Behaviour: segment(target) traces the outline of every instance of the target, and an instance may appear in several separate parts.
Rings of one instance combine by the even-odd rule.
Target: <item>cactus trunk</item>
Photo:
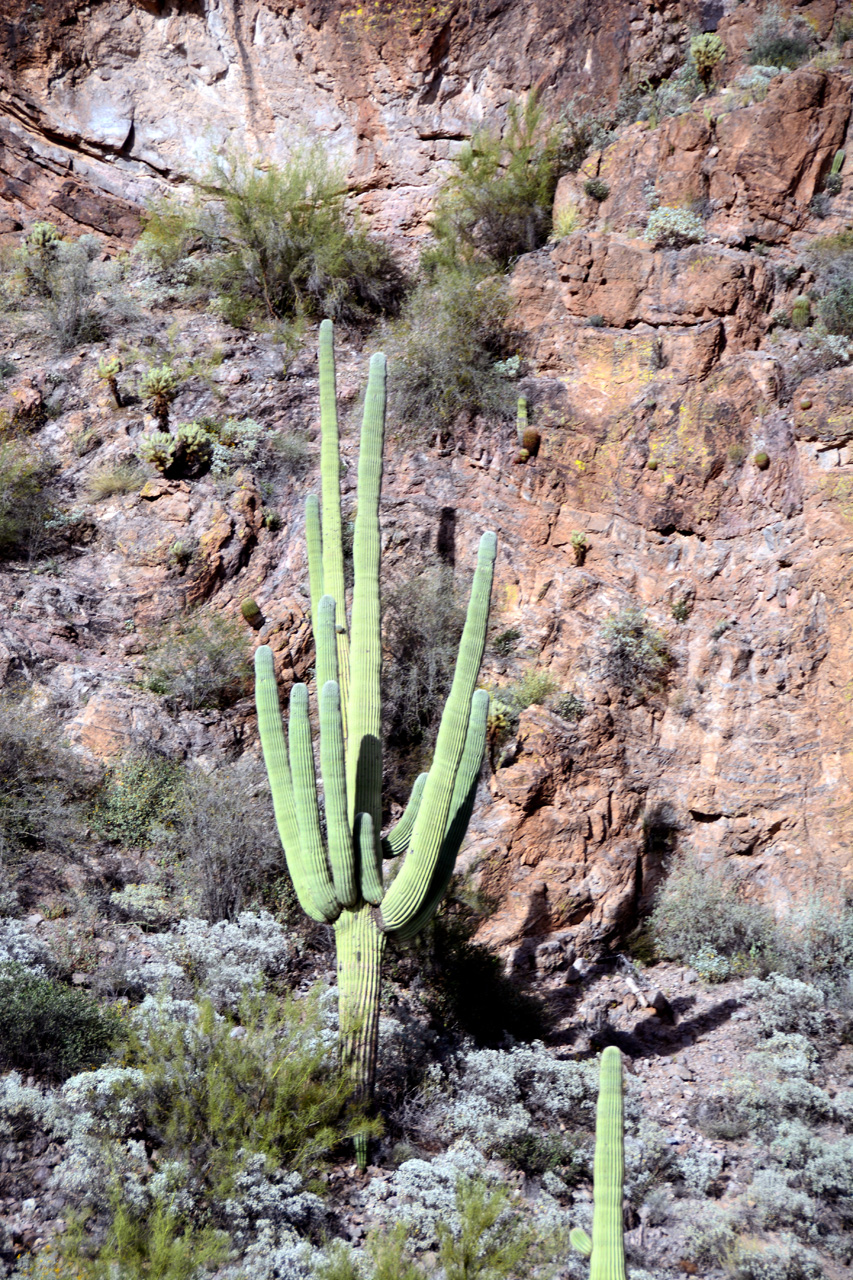
[[[291,688],[288,743],[282,723],[271,650],[261,646],[256,653],[258,723],[284,855],[301,906],[315,920],[334,924],[337,950],[341,1060],[352,1074],[354,1101],[369,1104],[375,1082],[382,956],[387,935],[410,938],[430,920],[447,888],[472,810],[486,736],[489,695],[475,687],[484,648],[496,548],[494,534],[483,534],[455,675],[439,729],[432,769],[418,780],[404,816],[388,835],[380,839],[382,759],[380,689],[381,641],[379,577],[381,547],[379,513],[385,409],[385,358],[377,354],[371,359],[359,461],[350,648],[343,577],[338,443],[331,322],[323,321],[320,340],[322,512],[316,496],[306,503],[306,529],[319,701],[320,767],[325,805],[326,837],[322,833],[306,685]],[[382,859],[403,856],[401,872],[385,892]],[[366,1137],[355,1144],[361,1168],[367,1160]]]
[[[366,904],[357,909],[342,912],[335,924],[337,963],[340,1052],[342,1061],[352,1076],[354,1101],[368,1105],[372,1098],[375,1084],[380,1004],[381,968],[386,936],[376,927],[373,918],[373,908]],[[356,1141],[356,1155],[360,1167],[365,1167],[367,1151],[366,1138],[360,1136]]]

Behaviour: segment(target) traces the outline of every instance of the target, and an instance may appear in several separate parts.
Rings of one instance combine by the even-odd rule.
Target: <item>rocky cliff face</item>
[[[853,369],[814,372],[803,337],[769,324],[810,282],[797,257],[811,237],[843,228],[853,209],[851,178],[821,220],[810,202],[848,133],[853,78],[843,57],[830,69],[807,67],[776,79],[765,101],[741,106],[724,92],[653,128],[639,122],[560,185],[556,205],[577,202],[584,226],[518,264],[512,276],[532,418],[543,439],[537,456],[518,466],[515,434],[480,421],[461,427],[449,450],[390,448],[384,497],[387,577],[394,582],[440,554],[464,578],[483,526],[496,527],[500,545],[494,628],[522,633],[515,656],[488,655],[485,679],[500,684],[534,663],[585,704],[575,725],[538,706],[523,712],[517,738],[495,755],[463,859],[500,903],[482,935],[521,965],[551,932],[571,930],[578,942],[611,935],[649,904],[666,854],[678,845],[711,862],[732,861],[779,910],[810,891],[847,892],[853,819],[849,667],[853,634],[849,558],[853,548]],[[40,20],[22,6],[1,24],[6,57],[0,163],[7,230],[37,214],[120,239],[131,234],[140,201],[159,184],[190,172],[216,144],[258,147],[275,159],[300,132],[320,131],[346,161],[379,230],[418,235],[435,188],[462,138],[533,84],[557,100],[595,88],[614,94],[624,66],[642,59],[660,74],[682,61],[688,26],[703,16],[686,6],[533,5],[456,5],[293,3],[134,4],[108,0],[85,11],[57,4]],[[2,666],[8,681],[24,677],[62,714],[72,744],[103,760],[141,742],[210,764],[257,745],[250,700],[230,712],[173,716],[139,684],[148,629],[188,601],[234,615],[244,596],[256,597],[266,621],[257,638],[276,648],[285,684],[312,665],[300,507],[311,480],[291,479],[274,497],[282,529],[264,527],[261,492],[249,475],[226,494],[209,481],[161,481],[87,509],[91,539],[51,577],[19,567],[3,576]],[[96,397],[92,345],[51,366],[22,341],[8,348],[27,371],[14,404],[31,403],[38,437],[61,461],[70,502],[97,467],[132,456],[143,422],[139,404],[116,410]],[[173,410],[177,419],[199,416],[216,402],[290,430],[318,425],[314,344],[285,371],[272,344],[192,313],[154,319],[154,328],[177,318],[187,351],[221,350],[212,380],[188,379]],[[611,678],[602,623],[621,609],[638,605],[665,635],[673,660],[664,688],[628,688]],[[651,187],[663,205],[705,200],[707,241],[678,249],[656,249],[642,237]],[[352,407],[364,372],[364,353],[350,348],[341,358],[341,399]],[[178,539],[198,547],[191,583],[168,557]],[[742,6],[719,22],[735,61],[745,22]],[[590,173],[607,178],[610,196],[598,205],[582,191]],[[578,565],[571,534],[585,531],[589,550]],[[835,6],[808,6],[828,31]],[[45,423],[37,412],[43,398],[56,407]],[[355,456],[353,425],[343,451]]]
[[[143,202],[166,184],[203,173],[215,149],[227,147],[281,161],[298,141],[322,136],[342,165],[377,231],[404,236],[422,232],[435,191],[463,141],[481,124],[502,119],[508,102],[535,87],[553,112],[572,98],[614,100],[628,66],[659,78],[683,62],[689,26],[714,21],[715,3],[692,0],[602,6],[586,1],[479,0],[475,3],[369,0],[359,5],[333,0],[104,0],[83,8],[69,0],[34,7],[28,0],[10,0],[0,21],[0,231],[10,232],[40,209],[68,228],[93,229],[119,241],[132,238]]]

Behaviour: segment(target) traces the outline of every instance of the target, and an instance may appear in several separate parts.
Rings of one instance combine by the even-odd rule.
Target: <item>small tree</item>
[[[353,544],[354,580],[350,626],[347,622],[340,494],[340,476],[332,324],[324,320],[320,333],[322,530],[317,496],[309,497],[306,507],[306,534],[319,696],[320,762],[325,797],[326,843],[321,832],[306,685],[293,685],[290,697],[289,744],[284,737],[271,649],[261,645],[256,654],[259,731],[288,869],[300,904],[313,920],[333,924],[336,938],[342,1062],[351,1070],[356,1099],[370,1099],[375,1078],[382,957],[387,936],[410,939],[431,919],[448,885],[473,806],[486,737],[489,694],[475,688],[485,643],[496,543],[494,533],[483,534],[454,677],[441,721],[431,770],[417,779],[402,819],[380,839],[382,762],[380,678],[381,654],[379,579],[380,549],[379,507],[385,411],[385,355],[371,357],[358,470],[358,502]],[[405,855],[398,876],[386,887],[382,874],[383,859]],[[360,1166],[367,1164],[366,1138],[355,1141]]]

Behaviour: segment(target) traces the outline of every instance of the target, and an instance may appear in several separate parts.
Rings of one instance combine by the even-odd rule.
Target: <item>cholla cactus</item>
[[[623,1229],[623,1211],[624,1149],[622,1065],[620,1050],[611,1045],[602,1052],[596,1123],[596,1140],[594,1162],[594,1211],[592,1240],[583,1229],[575,1228],[570,1235],[571,1244],[577,1251],[591,1259],[590,1280],[626,1280]]]
[[[430,920],[447,888],[473,806],[486,735],[489,694],[475,688],[485,642],[496,542],[492,532],[483,535],[453,683],[440,724],[432,768],[417,781],[403,817],[385,838],[380,838],[382,761],[380,689],[381,640],[379,586],[380,541],[379,510],[385,411],[385,356],[371,357],[358,469],[358,501],[353,552],[355,574],[350,626],[346,614],[340,495],[340,474],[332,324],[326,319],[320,329],[320,364],[322,527],[318,499],[312,495],[306,503],[306,535],[319,702],[320,765],[324,790],[327,842],[321,834],[306,685],[295,684],[290,693],[289,743],[284,737],[271,649],[262,645],[256,652],[258,726],[286,861],[301,906],[313,920],[333,924],[336,938],[342,1059],[352,1070],[355,1097],[367,1100],[372,1096],[376,1062],[381,966],[386,936],[410,939]],[[405,855],[398,875],[387,887],[382,880],[383,859]],[[366,1138],[355,1143],[360,1166],[366,1165]]]
[[[178,380],[172,367],[168,365],[150,367],[143,377],[140,384],[140,393],[150,401],[153,412],[158,421],[161,431],[168,431],[169,408],[177,393]]]
[[[42,221],[32,224],[25,238],[22,259],[25,275],[28,281],[36,290],[38,294],[45,297],[49,296],[52,276],[55,266],[61,240],[58,229],[51,222]]]
[[[118,357],[113,356],[99,359],[98,370],[98,377],[107,384],[117,409],[121,407],[121,399],[117,381],[117,376],[121,370],[121,363]]]
[[[174,459],[176,444],[175,438],[167,432],[151,432],[140,440],[137,452],[141,460],[152,465],[161,473],[165,473],[171,466]]]
[[[163,474],[170,478],[198,476],[209,466],[213,451],[213,441],[211,435],[198,422],[180,423],[174,435],[168,432],[153,432],[141,439],[138,450],[139,457],[152,465]]]
[[[726,51],[722,41],[717,33],[707,32],[692,37],[690,44],[690,54],[700,80],[705,90],[709,89],[715,68],[726,57]]]

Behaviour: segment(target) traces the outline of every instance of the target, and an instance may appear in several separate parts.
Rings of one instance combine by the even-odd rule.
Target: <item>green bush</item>
[[[709,978],[720,979],[730,976],[733,964],[759,966],[771,963],[775,940],[773,916],[767,908],[746,898],[741,885],[734,879],[691,860],[683,859],[675,862],[657,896],[650,922],[660,954],[705,969]]]
[[[49,525],[55,511],[48,491],[51,469],[44,457],[14,441],[0,442],[0,558],[34,558],[50,547],[53,541]]]
[[[569,722],[578,722],[587,711],[584,702],[573,692],[560,694],[550,702],[550,709],[561,718]]]
[[[829,333],[853,337],[853,278],[840,282],[828,291],[820,301],[818,308],[820,317]]]
[[[660,206],[652,211],[648,219],[646,229],[646,237],[656,249],[662,247],[679,248],[704,241],[705,233],[701,219],[694,213],[686,209],[666,206]]]
[[[783,18],[778,4],[770,4],[759,20],[747,49],[747,59],[752,65],[795,68],[812,56],[815,50],[814,32],[807,22],[799,15],[789,21]]]
[[[499,277],[484,277],[470,270],[449,270],[419,285],[409,298],[398,322],[389,329],[387,347],[389,359],[389,405],[391,422],[402,437],[423,438],[435,432],[444,437],[461,415],[485,414],[507,419],[515,408],[514,397],[494,364],[509,352],[511,341],[509,330],[510,301],[505,280]]]
[[[3,282],[7,302],[21,309],[35,300],[34,314],[39,332],[46,332],[62,351],[84,342],[97,341],[104,337],[110,309],[110,287],[115,284],[116,267],[95,265],[103,250],[102,242],[92,235],[85,235],[74,241],[62,239],[52,223],[34,223],[13,258],[11,278]],[[126,299],[119,301],[119,310],[128,306]]]
[[[116,1015],[102,1009],[88,996],[68,988],[48,977],[36,975],[18,965],[0,965],[0,1065],[7,1069],[17,1069],[50,1081],[63,1080],[80,1071],[94,1068],[106,1059],[119,1033],[119,1021]]]
[[[517,682],[500,690],[502,699],[510,702],[518,713],[532,705],[543,705],[549,697],[558,687],[557,682],[552,674],[530,667]]]
[[[382,690],[383,736],[386,743],[386,764],[400,789],[407,789],[414,776],[429,765],[429,757],[455,669],[458,645],[465,619],[464,611],[456,599],[452,573],[448,568],[426,572],[388,593],[383,603],[385,661],[382,670]]]
[[[20,863],[32,849],[45,848],[67,852],[80,831],[79,804],[90,785],[79,759],[61,745],[61,731],[49,715],[12,696],[0,697],[0,862]]]
[[[518,642],[521,638],[522,634],[521,630],[517,628],[510,628],[496,636],[491,645],[492,650],[501,657],[507,657],[515,651]]]
[[[282,868],[277,835],[265,773],[241,768],[223,767],[209,776],[198,769],[188,773],[175,805],[170,846],[178,861],[177,872],[186,889],[194,913],[210,921],[232,920],[266,889]]]
[[[648,622],[642,609],[629,606],[606,619],[599,632],[605,677],[627,692],[642,693],[660,689],[673,660],[665,636]]]
[[[124,760],[109,771],[100,795],[93,805],[90,821],[94,829],[104,836],[128,847],[144,847],[150,844],[158,826],[172,825],[181,799],[183,784],[183,773],[181,766],[162,757],[139,755]]]
[[[243,324],[252,315],[264,315],[270,321],[291,320],[308,314],[354,323],[379,314],[395,314],[406,289],[405,275],[390,249],[346,216],[346,189],[340,174],[331,166],[320,143],[296,151],[284,166],[265,165],[263,169],[248,161],[220,157],[202,185],[196,206],[162,205],[151,211],[141,243],[142,250],[169,266],[197,246],[206,250],[199,272],[211,282],[223,313],[232,323]]]
[[[586,195],[597,202],[603,202],[609,197],[610,191],[609,185],[601,179],[596,177],[592,177],[587,179],[584,184],[584,190]]]
[[[203,1190],[222,1196],[250,1154],[268,1155],[276,1164],[308,1176],[315,1173],[338,1143],[360,1130],[377,1131],[354,1107],[344,1116],[351,1099],[352,1082],[324,1035],[319,989],[308,998],[244,995],[239,1008],[240,1035],[234,1036],[235,1020],[217,1015],[208,1000],[200,1002],[197,1020],[175,1020],[151,1010],[130,1028],[125,1053],[126,1065],[143,1070],[148,1082],[145,1098],[148,1129],[157,1136],[160,1158],[184,1159],[192,1152],[193,1175]]]
[[[459,156],[457,172],[446,182],[438,201],[433,226],[438,248],[426,257],[427,264],[454,267],[473,258],[505,268],[522,253],[533,251],[546,242],[551,228],[551,214],[554,191],[563,164],[558,127],[546,127],[535,94],[530,93],[523,107],[510,103],[507,126],[502,135],[481,130]]]
[[[148,688],[164,697],[173,709],[199,710],[207,708],[222,709],[244,695],[247,690],[251,667],[246,651],[246,637],[242,628],[235,622],[220,615],[197,615],[175,621],[165,637],[147,656]]]

